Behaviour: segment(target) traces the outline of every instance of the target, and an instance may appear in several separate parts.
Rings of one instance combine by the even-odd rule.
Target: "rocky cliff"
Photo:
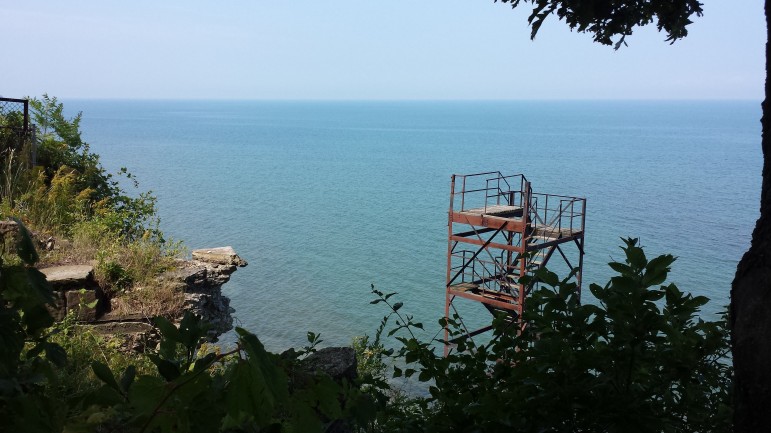
[[[184,298],[183,309],[198,315],[211,324],[210,339],[216,341],[217,337],[232,328],[234,310],[230,306],[230,300],[222,294],[221,289],[238,267],[246,266],[247,262],[240,258],[231,246],[194,250],[190,260],[179,260],[175,269],[168,271],[157,277],[160,283],[174,286]],[[89,265],[67,265],[43,268],[39,270],[45,274],[55,293],[56,302],[52,310],[53,315],[60,320],[70,311],[78,321],[91,324],[96,331],[112,334],[124,334],[137,337],[152,332],[151,317],[140,311],[118,312],[113,308],[114,300],[109,299],[93,278],[93,267]],[[128,339],[135,345],[145,338]]]

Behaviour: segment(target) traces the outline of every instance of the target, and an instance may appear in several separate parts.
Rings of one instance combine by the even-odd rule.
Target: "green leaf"
[[[422,382],[424,382],[428,381],[432,379],[432,375],[429,371],[424,369],[424,370],[421,371],[418,377],[418,380]]]
[[[30,234],[26,228],[20,220],[16,218],[11,218],[16,222],[19,229],[19,239],[17,245],[17,254],[27,265],[31,266],[35,264],[39,259],[38,255],[36,251]]]
[[[138,377],[129,390],[129,400],[140,416],[148,416],[165,396],[167,391],[167,385],[161,378],[154,376],[143,376]]]
[[[182,339],[180,335],[179,330],[167,319],[161,316],[158,316],[153,319],[154,324],[160,331],[163,337],[174,342],[182,343]]]
[[[253,418],[259,425],[265,425],[271,419],[275,403],[275,399],[268,389],[259,369],[255,369],[246,360],[239,360],[231,370],[229,385],[225,392],[225,399],[229,421],[225,422],[225,427],[237,427],[249,418]]]
[[[200,341],[206,334],[209,325],[202,322],[201,318],[190,312],[186,311],[180,323],[179,329],[180,341],[187,349],[190,353],[197,348]]]
[[[291,402],[291,416],[290,421],[292,429],[287,430],[291,432],[319,432],[323,431],[323,427],[321,421],[319,420],[315,410],[304,401],[297,399],[293,399]]]
[[[53,325],[54,320],[47,309],[42,304],[38,304],[25,309],[22,322],[30,335],[37,335],[40,331]]]
[[[120,387],[127,393],[135,378],[136,374],[136,370],[135,366],[131,365],[126,368],[124,372],[121,376],[120,383]]]
[[[97,361],[92,361],[91,365],[95,375],[107,385],[118,392],[122,392],[121,388],[118,384],[112,372],[108,366],[102,363]]]
[[[327,418],[332,420],[339,419],[342,415],[342,410],[340,406],[340,387],[330,378],[325,376],[321,376],[313,390],[316,398],[318,401],[318,408]]]
[[[156,366],[161,376],[165,378],[168,382],[175,380],[182,374],[178,365],[159,356],[154,354],[148,354],[147,356]]]
[[[272,408],[287,401],[289,396],[287,378],[283,371],[279,370],[271,357],[257,337],[241,328],[237,327],[236,332],[242,345],[248,357],[246,367],[240,366],[240,375],[250,377],[246,381],[247,390],[242,390],[239,385],[234,384],[236,391],[234,395],[245,392],[251,397],[247,400],[253,405],[260,404],[262,409],[255,406],[250,407],[253,412],[264,410],[266,414],[272,412]]]
[[[59,344],[48,342],[44,342],[44,347],[46,355],[46,358],[58,367],[64,367],[67,362],[67,354],[65,350]]]
[[[615,262],[611,262],[607,264],[610,267],[615,271],[619,273],[619,274],[626,275],[634,274],[634,270],[629,266],[621,263]]]
[[[636,246],[631,246],[626,249],[626,253],[628,262],[637,269],[643,269],[647,264],[647,260],[645,255],[643,249]]]
[[[193,367],[193,371],[199,371],[203,369],[208,368],[211,364],[217,357],[217,353],[208,353],[202,358],[196,360]]]

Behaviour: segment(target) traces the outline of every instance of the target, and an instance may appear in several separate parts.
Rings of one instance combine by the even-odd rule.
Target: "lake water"
[[[83,111],[82,134],[110,172],[125,166],[140,180],[141,188],[155,191],[164,233],[194,248],[232,245],[250,264],[237,272],[223,290],[231,298],[237,322],[258,335],[273,351],[304,344],[306,331],[320,332],[326,344],[348,344],[353,336],[373,332],[386,310],[369,304],[371,282],[384,291],[397,291],[406,311],[432,325],[443,314],[450,174],[498,170],[506,174],[525,173],[537,192],[587,197],[585,282],[605,282],[611,274],[606,262],[622,256],[619,237],[640,237],[649,257],[667,252],[679,256],[670,278],[682,289],[713,298],[704,313],[712,316],[726,305],[736,264],[747,247],[758,210],[762,157],[760,147],[760,103],[751,101],[717,102],[614,102],[608,101],[534,102],[301,102],[72,100],[64,103],[70,112]]]

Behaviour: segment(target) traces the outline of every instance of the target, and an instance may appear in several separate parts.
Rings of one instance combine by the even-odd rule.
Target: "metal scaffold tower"
[[[519,323],[526,306],[526,297],[539,283],[535,273],[546,266],[553,257],[559,256],[574,274],[580,296],[583,261],[586,199],[559,195],[534,193],[528,180],[521,174],[505,176],[499,171],[452,176],[448,224],[448,239],[445,317],[451,317],[451,310],[457,313],[456,303],[460,300],[471,301],[483,305],[493,316],[504,312],[512,322]],[[449,332],[445,329],[445,341],[456,342],[460,339],[472,337],[492,329],[492,324],[474,330],[464,329],[464,334],[449,341]]]

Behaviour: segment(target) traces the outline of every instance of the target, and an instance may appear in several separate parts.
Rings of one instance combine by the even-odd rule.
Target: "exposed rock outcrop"
[[[88,322],[93,321],[107,309],[104,294],[94,280],[93,275],[93,267],[89,265],[67,265],[63,266],[56,266],[39,269],[46,277],[54,292],[56,303],[49,309],[56,320],[60,320],[70,311],[74,312],[78,320]]]
[[[309,355],[303,362],[303,368],[307,371],[313,373],[325,373],[338,383],[345,379],[352,382],[357,378],[357,365],[354,348],[348,347],[327,347],[319,350]]]
[[[239,257],[232,247],[220,247],[193,251],[191,260],[179,260],[176,268],[158,276],[159,282],[177,287],[184,295],[183,309],[200,316],[212,326],[209,332],[209,338],[215,341],[219,335],[232,329],[234,309],[230,307],[230,299],[222,295],[221,289],[238,267],[246,266],[247,262]],[[60,321],[69,311],[74,311],[79,321],[92,324],[97,332],[128,336],[128,341],[135,341],[128,346],[139,347],[137,341],[143,341],[152,328],[149,318],[137,312],[119,314],[110,310],[109,300],[93,278],[93,267],[89,265],[66,265],[39,269],[46,277],[54,292],[56,301],[50,312]],[[14,227],[9,226],[7,231],[12,232]]]
[[[247,266],[247,262],[239,257],[231,247],[216,248],[193,250],[192,255],[193,259],[189,261],[180,261],[179,267],[160,276],[162,280],[184,286],[185,300],[184,309],[202,317],[206,321],[211,324],[210,337],[214,339],[219,335],[233,328],[232,314],[235,310],[230,307],[230,299],[221,294],[221,287],[230,280],[230,275],[239,267]]]

